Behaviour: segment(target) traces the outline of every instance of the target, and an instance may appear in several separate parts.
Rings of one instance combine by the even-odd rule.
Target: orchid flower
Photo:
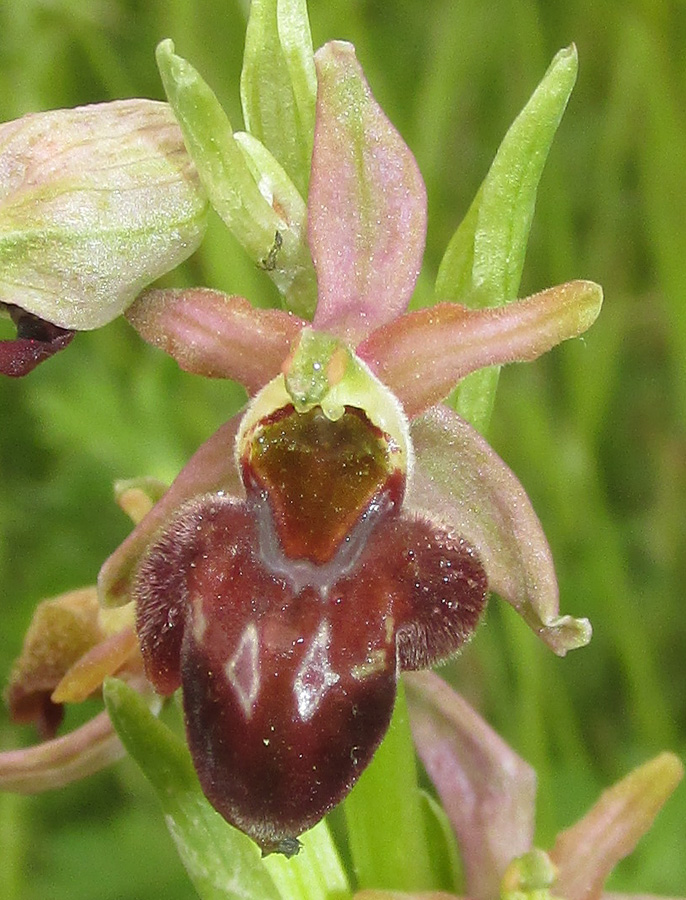
[[[207,290],[154,290],[140,296],[125,315],[144,338],[174,356],[182,367],[204,376],[234,378],[253,396],[248,406],[203,445],[162,499],[102,568],[99,584],[105,604],[135,598],[138,634],[148,677],[159,693],[170,694],[182,685],[189,744],[203,788],[215,808],[268,851],[294,852],[297,838],[343,798],[365,768],[389,725],[400,672],[429,666],[452,655],[473,633],[490,590],[512,603],[545,642],[560,655],[590,639],[589,623],[559,615],[554,573],[545,537],[520,484],[474,429],[440,401],[469,373],[481,367],[534,358],[559,341],[582,333],[597,315],[602,294],[593,283],[574,282],[498,309],[471,310],[452,302],[406,314],[422,259],[426,216],[425,190],[413,156],[374,100],[350,45],[333,42],[316,53],[317,105],[307,211],[307,244],[317,276],[318,298],[312,323],[285,311],[253,309],[246,300]],[[186,113],[188,84],[197,77],[166,43],[158,52],[161,68],[191,152],[200,140]],[[288,224],[281,224],[271,260],[275,271],[288,247]],[[195,159],[211,198],[214,190],[201,151]]]
[[[589,622],[560,615],[551,553],[525,490],[473,426],[442,401],[470,374],[518,360],[530,360],[588,329],[599,312],[603,293],[596,284],[578,280],[513,303],[542,160],[572,87],[577,59],[573,48],[560,53],[518,129],[519,155],[505,146],[443,259],[432,307],[407,312],[420,269],[426,230],[426,192],[413,155],[373,98],[351,45],[334,41],[312,54],[303,5],[259,2],[252,7],[242,85],[247,133],[235,133],[208,86],[167,40],[158,49],[158,65],[193,166],[173,151],[181,200],[159,227],[186,215],[189,230],[175,228],[159,267],[138,259],[117,287],[116,302],[99,317],[103,298],[96,297],[83,320],[4,300],[61,328],[95,327],[121,310],[145,340],[173,356],[189,372],[239,381],[251,397],[249,405],[212,435],[102,568],[97,584],[105,607],[134,603],[137,635],[147,679],[160,695],[182,688],[188,744],[203,791],[220,815],[255,841],[265,853],[294,854],[300,836],[345,797],[368,764],[389,726],[401,672],[426,668],[451,656],[473,635],[490,591],[502,596],[558,656],[589,642]],[[245,299],[209,289],[139,291],[196,243],[205,195],[283,295],[286,310],[256,309]],[[80,666],[75,685],[106,674],[99,658]],[[507,163],[512,208],[499,196]],[[264,50],[276,29],[280,62]],[[500,227],[493,224],[494,209],[510,216]],[[106,654],[116,672],[123,657]],[[158,179],[150,203],[160,199]],[[9,354],[26,351],[10,342]],[[61,300],[68,311],[80,303]]]
[[[464,893],[474,900],[489,900],[498,896],[504,900],[552,900],[557,897],[567,900],[597,900],[618,895],[602,893],[605,882],[617,863],[631,852],[640,838],[648,831],[660,809],[683,778],[683,765],[674,754],[663,752],[605,791],[586,816],[559,834],[548,854],[534,846],[536,774],[480,717],[466,702],[433,672],[421,672],[405,678],[413,732],[417,750],[436,789],[458,840],[464,867]],[[449,900],[455,894],[392,892],[366,889],[355,895],[355,900]]]
[[[135,613],[132,602],[113,609],[105,609],[99,602],[96,584],[44,600],[36,607],[19,656],[14,665],[5,696],[12,719],[18,723],[34,723],[44,741],[37,746],[0,753],[0,790],[33,793],[57,788],[96,772],[123,756],[125,751],[105,710],[88,723],[62,736],[56,736],[67,703],[77,703],[101,691],[103,678],[113,673],[135,687],[146,699],[150,709],[159,710],[160,704],[145,676],[134,625]],[[151,478],[117,483],[115,490],[117,502],[134,523],[140,521],[162,492],[160,483]]]

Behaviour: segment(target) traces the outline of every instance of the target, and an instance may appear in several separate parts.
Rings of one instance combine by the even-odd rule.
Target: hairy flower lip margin
[[[283,578],[268,567],[250,504],[215,494],[189,502],[167,526],[141,562],[134,590],[142,651],[149,679],[165,693],[182,684],[188,736],[196,768],[206,795],[222,815],[270,851],[312,826],[346,795],[370,760],[390,721],[399,670],[425,667],[457,650],[472,634],[485,603],[486,577],[480,562],[466,542],[424,520],[389,509],[370,534],[352,571],[338,573],[328,600],[321,589],[291,585],[290,570]]]

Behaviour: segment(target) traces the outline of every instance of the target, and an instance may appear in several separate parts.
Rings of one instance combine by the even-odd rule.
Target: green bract
[[[317,83],[305,0],[252,0],[241,78],[241,98],[246,129],[269,150],[288,174],[303,197],[307,197],[315,120],[315,103]]]
[[[576,80],[578,64],[576,49],[573,45],[558,52],[534,93],[503,139],[495,158],[465,217],[450,242],[440,265],[435,287],[437,300],[458,301],[475,308],[499,306],[516,298],[534,212],[537,190],[548,153]],[[456,409],[482,431],[489,423],[499,371],[493,367],[471,375],[457,387],[452,399]]]
[[[316,296],[316,282],[306,238],[305,204],[285,170],[265,146],[261,146],[255,137],[236,139],[230,123],[213,92],[191,65],[174,53],[173,42],[162,41],[157,50],[157,60],[167,95],[181,126],[188,150],[196,166],[213,206],[255,263],[265,269],[283,295],[288,308],[301,315],[313,315]]]

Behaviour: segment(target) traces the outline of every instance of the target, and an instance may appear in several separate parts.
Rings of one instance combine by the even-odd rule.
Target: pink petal
[[[638,768],[602,794],[599,800],[586,816],[573,826],[559,835],[550,856],[559,869],[554,888],[555,896],[562,896],[567,900],[592,900],[601,896],[603,884],[617,863],[631,852],[640,838],[650,829],[657,814],[683,777],[683,765],[675,755],[665,752]]]
[[[536,775],[477,714],[465,701],[433,672],[421,672],[404,675],[413,734],[419,755],[436,789],[457,836],[465,871],[465,888],[467,895],[478,900],[491,900],[499,895],[500,880],[511,859],[531,849],[534,830]]]
[[[278,374],[296,336],[308,323],[286,312],[270,309],[255,309],[246,299],[203,288],[185,290],[152,290],[141,295],[127,311],[126,317],[146,341],[172,355],[183,369],[207,377],[230,378],[244,385],[252,395]]]
[[[18,793],[30,794],[61,787],[94,773],[124,756],[125,752],[114,730],[107,713],[102,712],[83,726],[64,736],[40,744],[34,747],[0,753],[0,790]]]
[[[98,576],[98,589],[101,602],[108,606],[116,606],[128,602],[135,570],[142,555],[159,530],[174,514],[177,508],[191,498],[212,491],[221,491],[228,495],[243,497],[243,486],[235,463],[234,448],[235,439],[242,414],[238,414],[226,423],[200,447],[179,474],[165,494],[103,565]]]
[[[101,687],[105,678],[116,673],[131,661],[138,650],[138,639],[132,626],[115,633],[94,646],[70,667],[51,695],[53,703],[61,704],[82,702]],[[140,656],[138,661],[140,669]]]
[[[590,640],[591,628],[587,620],[558,615],[559,607],[558,590],[551,554],[539,521],[522,486],[511,471],[472,427],[446,406],[433,408],[413,422],[411,430],[417,463],[408,491],[408,504],[452,528],[475,547],[486,569],[490,588],[513,606],[527,623],[556,654],[564,656],[567,650],[584,645]]]
[[[599,286],[587,281],[575,281],[542,292],[509,305],[494,308],[474,310],[455,304],[441,304],[404,315],[374,331],[357,349],[358,354],[399,398],[410,419],[446,397],[458,382],[472,371],[488,366],[535,359],[562,341],[580,335],[591,325],[600,311],[602,292]]]
[[[320,49],[315,56],[318,78],[316,125],[308,208],[310,247],[318,278],[319,300],[313,324],[332,333],[354,344],[375,328],[399,315],[407,306],[420,269],[426,230],[426,193],[414,156],[373,98],[351,44],[332,42]]]

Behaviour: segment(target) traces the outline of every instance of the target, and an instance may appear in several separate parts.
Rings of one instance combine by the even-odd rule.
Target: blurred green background
[[[543,176],[521,295],[578,276],[602,282],[606,297],[603,315],[589,334],[532,365],[513,366],[503,374],[489,439],[526,485],[549,537],[558,566],[563,611],[591,617],[596,631],[592,645],[561,660],[554,657],[496,600],[473,643],[449,671],[458,686],[540,774],[539,845],[548,847],[556,831],[582,814],[602,788],[663,748],[686,751],[686,629],[682,614],[686,562],[686,3],[663,0],[482,0],[311,0],[310,11],[315,47],[332,37],[353,40],[375,94],[416,155],[428,185],[430,222],[426,267],[417,291],[428,291],[448,238],[464,214],[505,132],[560,47],[577,42],[581,73]],[[127,533],[127,520],[111,500],[113,480],[147,473],[170,479],[197,446],[242,403],[242,391],[228,383],[205,383],[145,346],[122,320],[96,333],[78,335],[71,348],[22,381],[0,380],[0,573],[1,597],[0,681],[4,683],[37,600],[94,581],[100,563]],[[152,54],[158,41],[168,35],[205,76],[239,128],[238,84],[248,3],[237,0],[0,0],[0,120],[33,111],[129,96],[163,97]],[[38,798],[0,796],[0,897],[4,900],[131,900],[191,898],[194,894],[177,860],[152,793],[132,763],[126,762],[81,784]],[[611,889],[686,895],[686,787],[681,786],[635,854],[618,869]],[[200,251],[173,277],[176,283],[208,284],[265,304],[275,299],[265,275],[248,263],[221,224],[214,222]],[[32,742],[31,731],[10,726],[0,711],[0,747]]]

